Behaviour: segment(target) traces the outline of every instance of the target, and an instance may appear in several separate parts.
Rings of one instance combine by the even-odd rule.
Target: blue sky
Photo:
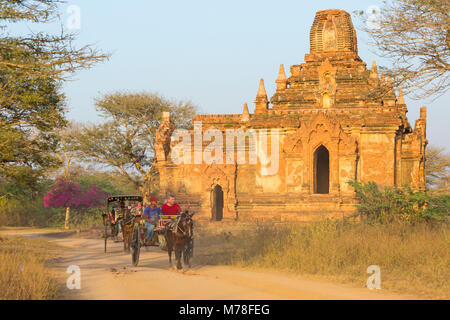
[[[309,48],[309,31],[316,11],[332,8],[343,9],[351,13],[355,10],[364,10],[374,5],[381,5],[382,1],[369,0],[349,1],[291,1],[285,0],[273,1],[255,0],[227,1],[196,0],[186,1],[161,1],[133,0],[125,1],[87,0],[69,1],[62,7],[64,23],[70,15],[65,11],[69,5],[78,5],[81,11],[81,27],[79,31],[79,44],[96,43],[97,47],[113,54],[110,61],[77,74],[74,80],[64,86],[70,110],[68,118],[79,121],[101,121],[95,110],[93,99],[101,94],[121,90],[158,92],[168,97],[190,100],[199,106],[202,113],[241,113],[244,102],[248,102],[251,113],[260,78],[264,78],[268,95],[273,95],[279,66],[282,62],[287,70],[290,65],[302,63]],[[419,115],[419,107],[428,105],[428,124],[427,133],[430,143],[450,149],[449,139],[450,131],[448,123],[450,94],[448,93],[434,101],[418,101],[405,98],[409,110],[408,117],[412,126]],[[357,28],[359,55],[370,67],[373,60],[382,65],[387,63],[373,54],[362,31]]]

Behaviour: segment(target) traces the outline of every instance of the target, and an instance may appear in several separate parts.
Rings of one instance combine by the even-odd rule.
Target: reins
[[[184,237],[185,235],[186,237],[186,230],[184,230],[180,227],[179,223],[183,217],[180,217],[180,219],[177,219],[177,221],[173,223],[175,224],[174,233],[178,233],[178,231],[180,231]]]

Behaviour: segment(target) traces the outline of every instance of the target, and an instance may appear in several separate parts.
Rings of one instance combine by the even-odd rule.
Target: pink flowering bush
[[[98,207],[104,205],[107,195],[99,186],[92,186],[85,192],[83,192],[78,184],[69,181],[63,178],[58,178],[55,182],[54,188],[43,197],[45,207],[66,208],[78,208],[82,209],[85,208]]]
[[[85,192],[77,202],[77,206],[80,207],[84,208],[99,207],[105,205],[105,201],[107,196],[107,194],[103,192],[101,188],[98,186],[93,186],[88,189],[86,193]]]
[[[64,178],[57,178],[51,191],[46,194],[43,198],[44,204],[45,207],[64,208],[68,208],[75,209],[76,217],[76,224],[79,225],[83,213],[92,211],[90,209],[98,208],[105,205],[105,202],[108,195],[98,186],[92,186],[84,193],[78,183],[71,182]]]
[[[78,206],[79,201],[83,194],[81,189],[79,185],[75,183],[70,182],[66,179],[62,178],[55,179],[55,184],[51,191],[46,194],[43,198],[45,207],[66,208],[73,208]]]

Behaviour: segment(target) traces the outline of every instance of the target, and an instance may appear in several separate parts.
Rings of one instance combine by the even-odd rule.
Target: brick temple
[[[275,94],[268,99],[262,78],[256,95],[254,112],[250,113],[246,103],[241,114],[207,115],[196,115],[193,121],[202,125],[189,132],[193,142],[196,129],[205,134],[207,130],[226,135],[227,129],[240,130],[237,139],[244,137],[244,145],[233,147],[235,152],[250,150],[250,130],[266,130],[269,147],[275,146],[269,136],[275,134],[279,144],[276,150],[279,162],[277,173],[262,174],[260,157],[255,163],[230,163],[226,160],[209,163],[194,161],[190,163],[174,163],[171,154],[177,144],[171,136],[175,128],[169,114],[165,113],[158,131],[155,147],[160,179],[160,194],[175,193],[181,203],[189,202],[199,217],[216,220],[266,218],[308,220],[320,216],[339,216],[353,212],[356,199],[353,188],[348,184],[348,180],[371,181],[384,186],[400,186],[407,184],[416,189],[425,189],[424,166],[426,141],[426,107],[421,108],[420,115],[413,128],[407,120],[407,110],[401,89],[397,93],[390,79],[378,73],[375,61],[369,70],[366,64],[358,55],[357,37],[349,14],[342,10],[332,9],[317,12],[310,33],[310,52],[304,56],[305,63],[289,67],[289,77],[282,64],[279,69]],[[191,159],[199,160],[211,141],[201,141],[201,150],[193,148],[189,150]],[[225,137],[223,139],[225,159]]]

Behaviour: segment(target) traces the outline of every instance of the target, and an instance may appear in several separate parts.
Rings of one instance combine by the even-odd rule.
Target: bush
[[[42,198],[36,199],[11,198],[7,200],[0,201],[0,226],[42,227],[51,227],[58,228],[64,226],[65,216],[65,208],[57,208],[45,207]],[[102,218],[101,216],[102,208],[90,208],[82,210],[71,210],[71,227],[79,226],[82,228],[88,228],[102,225]]]
[[[44,227],[48,226],[50,227],[55,226],[60,224],[61,220],[64,221],[64,213],[57,209],[49,208],[45,208],[41,199],[35,199],[11,198],[11,199],[0,201],[0,226],[21,226]]]
[[[402,221],[412,223],[424,220],[430,222],[448,222],[450,209],[450,194],[435,194],[412,190],[408,185],[402,188],[390,187],[384,187],[380,189],[376,183],[372,182],[364,183],[350,180],[349,184],[353,186],[359,201],[357,205],[359,216],[369,223],[386,223],[394,221]]]
[[[52,227],[57,228],[64,226],[66,208],[59,208],[45,207],[43,198],[52,188],[54,182],[51,179],[43,177],[33,189],[19,183],[4,180],[0,180],[0,226],[9,226]],[[89,188],[93,185],[98,185],[106,194],[133,194],[137,193],[133,185],[128,182],[125,177],[113,172],[106,172],[84,171],[79,168],[79,172],[75,176],[82,190],[88,190],[87,195],[91,194]],[[102,208],[84,208],[77,210],[70,210],[70,227],[81,226],[81,228],[88,228],[102,225],[101,212]],[[93,199],[86,199],[90,204],[95,198]]]

